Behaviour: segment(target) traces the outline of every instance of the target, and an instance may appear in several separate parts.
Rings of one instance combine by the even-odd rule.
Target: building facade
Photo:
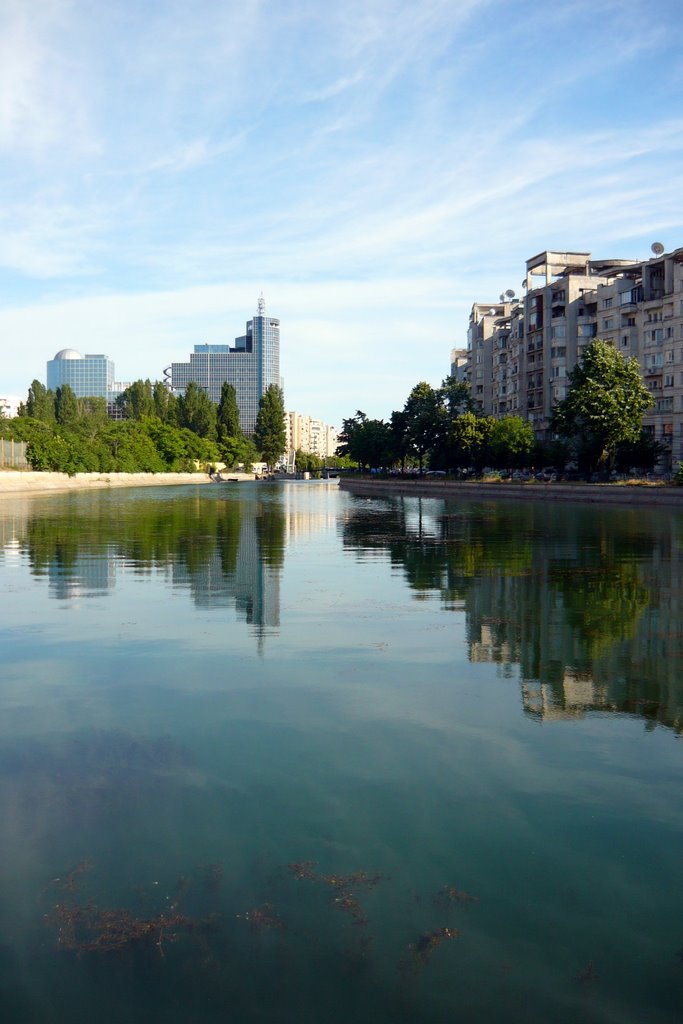
[[[251,435],[254,431],[261,398],[269,385],[281,386],[280,369],[280,320],[266,315],[264,299],[260,296],[257,315],[247,322],[245,335],[236,338],[234,346],[215,344],[197,344],[187,363],[172,363],[166,374],[166,380],[173,391],[183,393],[190,381],[196,382],[208,395],[214,403],[218,404],[223,383],[227,382],[235,388],[240,415],[240,426],[245,434]]]
[[[55,357],[47,362],[47,388],[55,392],[64,385],[69,385],[77,398],[92,397],[100,397],[110,401],[115,390],[114,379],[114,363],[105,354],[83,354],[73,349],[64,349],[56,353]]]
[[[5,418],[10,419],[17,416],[19,407],[23,400],[20,396],[14,395],[0,395],[0,418]]]
[[[466,377],[481,413],[494,416],[517,415],[531,422],[538,438],[548,437],[551,409],[566,396],[568,375],[580,359],[587,344],[596,336],[612,343],[624,356],[637,358],[645,384],[652,393],[654,404],[643,419],[646,430],[665,447],[664,469],[683,458],[683,248],[665,254],[661,245],[654,245],[652,259],[641,261],[623,259],[593,260],[590,253],[545,251],[527,260],[522,298],[508,291],[499,303],[473,303],[468,328]]]
[[[335,456],[338,443],[338,431],[333,427],[324,423],[320,420],[291,410],[286,415],[286,432],[287,452],[301,451],[315,454],[322,458]]]

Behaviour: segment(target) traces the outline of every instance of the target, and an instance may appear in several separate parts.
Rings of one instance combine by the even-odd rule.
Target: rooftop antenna
[[[656,241],[651,245],[651,249],[652,253],[656,256],[661,256],[665,250],[665,246],[660,242]]]
[[[259,316],[265,316],[265,302],[262,290],[258,298],[257,314]]]

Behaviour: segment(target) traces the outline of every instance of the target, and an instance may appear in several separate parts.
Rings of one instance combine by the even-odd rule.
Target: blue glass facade
[[[280,320],[267,316],[261,299],[258,314],[246,324],[246,334],[236,338],[234,346],[201,344],[195,345],[189,363],[171,363],[170,384],[174,391],[184,391],[190,381],[194,381],[205,390],[214,403],[219,403],[223,381],[227,381],[235,388],[240,415],[240,424],[244,434],[253,434],[261,397],[270,385],[280,386]]]
[[[96,354],[82,354],[72,349],[64,349],[57,353],[53,359],[47,362],[47,387],[54,391],[67,383],[78,398],[89,397],[100,397],[109,399],[114,387],[114,363],[106,355]]]

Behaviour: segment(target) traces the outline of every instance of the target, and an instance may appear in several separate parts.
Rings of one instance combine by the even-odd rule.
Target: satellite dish
[[[505,298],[505,294],[503,293],[502,292],[499,296],[499,300],[500,302],[504,302]]]
[[[665,250],[665,246],[660,242],[654,242],[651,246],[651,250],[657,257],[663,254]]]
[[[522,289],[526,290],[528,286],[526,281],[522,281],[521,288],[522,286]]]
[[[497,309],[495,307],[491,307],[489,310],[489,314],[493,316],[494,315],[497,313]]]
[[[515,292],[513,289],[510,289],[506,290],[505,294],[508,299],[511,299],[515,297]]]

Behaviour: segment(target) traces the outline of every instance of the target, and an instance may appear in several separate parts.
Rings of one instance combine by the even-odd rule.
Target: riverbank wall
[[[434,498],[456,499],[569,502],[655,507],[673,506],[683,509],[683,487],[659,485],[599,484],[563,483],[559,482],[545,483],[538,481],[524,483],[505,481],[486,482],[480,481],[452,481],[443,479],[342,477],[339,484],[342,489],[363,496],[414,496]]]
[[[81,490],[98,490],[122,487],[163,486],[185,484],[207,484],[212,482],[208,475],[200,473],[78,473],[71,476],[64,473],[2,470],[0,474],[0,497],[32,493],[41,494]],[[244,479],[253,479],[253,475],[244,474]]]

